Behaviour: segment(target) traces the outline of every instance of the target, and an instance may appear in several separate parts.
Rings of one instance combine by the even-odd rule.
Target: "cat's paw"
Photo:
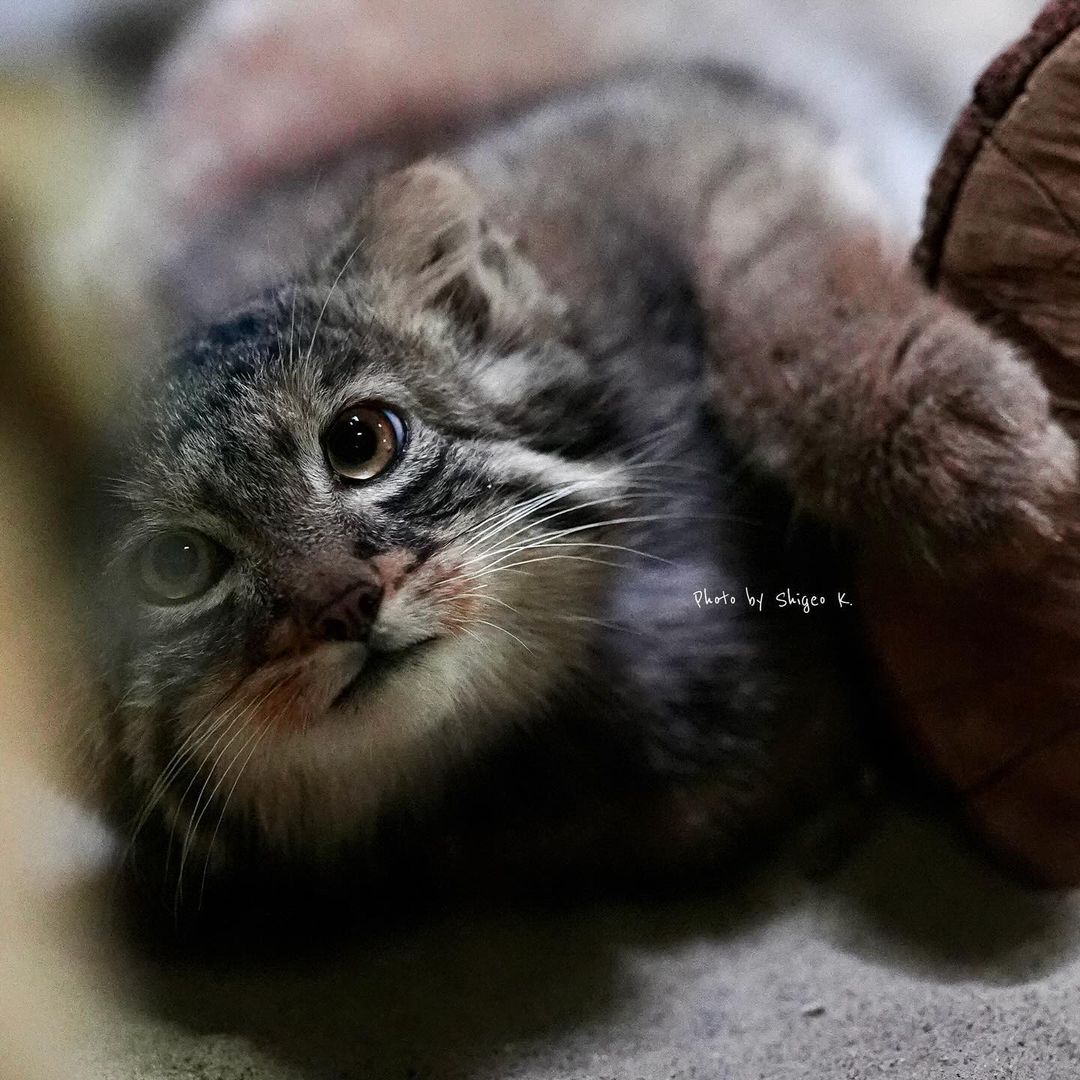
[[[1037,535],[1056,540],[1055,511],[1077,485],[1077,446],[1051,413],[1050,395],[1036,372],[1013,348],[996,339],[961,313],[945,308],[910,333],[897,353],[889,392],[898,410],[882,451],[895,513],[930,545],[1007,542]]]

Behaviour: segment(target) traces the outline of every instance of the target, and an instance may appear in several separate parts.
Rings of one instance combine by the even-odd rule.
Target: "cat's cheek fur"
[[[460,624],[466,630],[448,633],[401,660],[401,665],[305,729],[292,725],[272,731],[249,761],[232,796],[238,810],[256,823],[266,845],[282,853],[327,851],[372,829],[381,811],[401,799],[424,803],[436,793],[449,768],[499,737],[509,724],[526,723],[559,688],[587,676],[594,627],[585,613],[594,609],[607,580],[607,568],[593,563],[562,564],[552,559],[528,575],[509,574]],[[508,618],[511,607],[518,613],[518,620]]]
[[[334,702],[351,680],[364,660],[367,647],[353,642],[325,642],[304,653],[265,665],[245,681],[242,693],[235,695],[240,699],[239,706],[249,726],[273,733],[305,732],[320,722],[332,708]]]

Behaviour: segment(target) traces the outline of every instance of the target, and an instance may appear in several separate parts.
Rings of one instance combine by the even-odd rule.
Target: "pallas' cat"
[[[535,873],[667,874],[722,865],[741,844],[827,785],[841,761],[856,696],[848,649],[857,616],[840,548],[870,532],[940,558],[989,533],[1044,528],[1044,509],[1076,476],[1071,444],[1049,416],[1046,391],[1021,357],[917,284],[874,225],[872,196],[837,147],[796,107],[739,75],[691,69],[627,75],[532,108],[440,153],[369,173],[323,256],[186,336],[148,372],[120,423],[118,469],[109,490],[95,639],[112,706],[100,729],[99,770],[107,802],[142,858],[180,884],[280,866],[413,864],[442,874],[466,864]],[[808,615],[773,600],[788,587],[830,601]],[[698,592],[734,602],[698,606]]]

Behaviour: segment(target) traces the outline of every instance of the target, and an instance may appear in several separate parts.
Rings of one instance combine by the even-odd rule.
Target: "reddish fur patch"
[[[283,731],[304,731],[312,724],[313,716],[305,694],[305,677],[302,672],[296,670],[284,675],[272,670],[249,681],[245,686],[242,697],[247,724],[260,729],[273,727]]]
[[[391,552],[373,557],[370,561],[376,571],[380,583],[384,590],[384,594],[387,598],[398,591],[408,575],[416,560],[415,556],[402,548]]]
[[[274,662],[263,667],[226,689],[224,679],[208,681],[201,692],[192,700],[192,716],[204,716],[208,711],[219,717],[228,716],[227,724],[234,725],[239,717],[244,728],[261,730],[270,725],[284,731],[304,730],[312,720],[310,709],[304,704],[305,675],[297,666],[290,662]],[[246,737],[241,734],[238,743]]]
[[[296,656],[315,644],[315,640],[309,631],[292,617],[285,617],[272,625],[267,635],[264,648],[265,660],[272,663],[288,656]]]
[[[431,576],[429,580],[420,582],[416,589],[416,597],[426,599],[434,605],[439,617],[440,628],[452,636],[460,636],[463,632],[463,626],[482,604],[482,599],[475,594],[479,584],[463,572],[461,563],[457,558],[445,561],[432,560],[425,566]]]

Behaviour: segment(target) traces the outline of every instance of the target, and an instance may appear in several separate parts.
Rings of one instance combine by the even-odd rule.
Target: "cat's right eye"
[[[220,578],[226,567],[227,559],[222,548],[203,534],[190,530],[175,530],[160,534],[149,541],[139,552],[136,562],[136,570],[142,592],[150,602],[163,606],[170,606],[189,602],[204,594]]]

